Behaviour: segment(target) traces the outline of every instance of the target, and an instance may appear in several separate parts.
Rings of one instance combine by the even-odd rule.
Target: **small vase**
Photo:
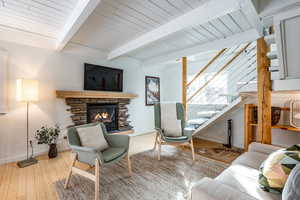
[[[50,143],[49,148],[48,156],[50,159],[53,158],[57,157],[57,148],[56,144],[51,144]]]

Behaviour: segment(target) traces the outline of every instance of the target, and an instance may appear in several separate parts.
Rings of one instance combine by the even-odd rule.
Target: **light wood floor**
[[[65,179],[71,160],[71,155],[70,151],[59,153],[58,157],[53,159],[48,159],[47,155],[36,157],[39,161],[38,164],[27,167],[22,169],[17,167],[16,163],[11,163],[3,165],[0,165],[0,199],[3,200],[54,200],[58,199],[56,193],[54,189],[53,183],[61,179]],[[195,140],[194,143],[195,148],[208,147],[214,147],[220,144],[202,140]],[[87,170],[89,166],[78,163],[77,162],[76,166]]]
[[[16,163],[5,164],[0,166],[0,199],[3,200],[54,200],[58,199],[56,193],[54,189],[53,183],[60,179],[65,178],[71,161],[71,152],[63,152],[58,154],[58,158],[50,159],[46,156],[40,156],[36,158],[39,160],[38,164],[33,165],[25,168],[18,168]],[[80,165],[81,168],[88,168],[88,166]]]

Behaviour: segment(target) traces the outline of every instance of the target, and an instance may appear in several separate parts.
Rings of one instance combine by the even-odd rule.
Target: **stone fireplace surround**
[[[87,113],[87,109],[88,105],[98,105],[113,104],[117,105],[117,109],[118,129],[110,132],[113,133],[133,133],[133,128],[130,124],[128,110],[127,106],[130,102],[130,100],[138,96],[134,94],[125,93],[121,92],[109,92],[87,91],[56,91],[56,96],[59,98],[64,98],[66,103],[69,107],[67,111],[71,112],[71,118],[73,122],[73,126],[87,124],[88,122]]]

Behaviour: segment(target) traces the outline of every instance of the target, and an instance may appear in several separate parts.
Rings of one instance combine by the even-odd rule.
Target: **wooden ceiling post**
[[[271,86],[270,73],[268,70],[269,64],[270,66],[270,61],[267,56],[268,48],[264,38],[261,38],[257,40],[257,78],[258,82],[257,86],[258,94],[258,104],[257,102],[258,108],[258,138],[257,138],[259,142],[267,144],[271,144],[272,142],[271,129]]]
[[[186,111],[187,109],[187,57],[183,57],[182,60],[182,102],[185,109]]]

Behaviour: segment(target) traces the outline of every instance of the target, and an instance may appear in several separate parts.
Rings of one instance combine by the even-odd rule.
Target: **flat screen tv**
[[[122,92],[123,88],[123,70],[114,68],[112,68],[101,66],[85,63],[84,84],[84,90],[110,91],[121,92]]]

